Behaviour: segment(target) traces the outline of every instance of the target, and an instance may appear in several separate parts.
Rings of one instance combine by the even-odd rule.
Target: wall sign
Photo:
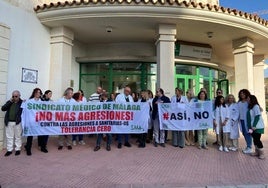
[[[38,76],[38,70],[29,69],[25,68],[22,68],[22,76],[21,80],[22,82],[31,83],[37,84]]]
[[[175,56],[193,57],[195,58],[206,59],[211,59],[212,53],[212,48],[204,47],[195,46],[182,44],[177,44],[175,50]]]

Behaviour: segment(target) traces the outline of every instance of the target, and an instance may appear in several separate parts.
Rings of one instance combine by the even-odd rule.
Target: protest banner
[[[149,103],[120,103],[108,102],[104,103],[100,102],[92,103],[74,103],[44,102],[37,102],[27,101],[23,103],[22,121],[23,133],[24,136],[49,135],[57,135],[80,134],[112,133],[142,133],[147,132],[149,116]]]
[[[163,103],[158,104],[160,127],[161,130],[199,130],[203,129],[212,128],[213,127],[212,108],[212,102],[210,101],[205,101],[203,102],[195,102],[186,104],[180,103]]]

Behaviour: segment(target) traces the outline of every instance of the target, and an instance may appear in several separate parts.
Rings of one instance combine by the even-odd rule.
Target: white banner
[[[212,102],[210,101],[205,101],[203,102],[195,102],[187,104],[179,103],[166,103],[158,104],[160,127],[161,130],[199,130],[203,129],[212,128],[213,127],[212,108]]]
[[[106,133],[142,133],[147,132],[149,116],[149,103],[117,103],[111,102],[101,103],[103,102],[95,103],[71,103],[47,102],[37,102],[27,101],[23,103],[22,124],[24,136],[49,135],[87,134]]]

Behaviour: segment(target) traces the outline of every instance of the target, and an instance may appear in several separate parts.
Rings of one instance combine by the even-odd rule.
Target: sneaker
[[[45,148],[41,148],[41,152],[48,153],[48,150]]]
[[[219,147],[219,151],[223,152],[221,151],[223,151],[223,147],[221,146]]]
[[[205,144],[205,146],[202,146],[202,148],[208,150],[208,148]]]
[[[117,145],[118,149],[120,149],[122,148],[122,143],[118,143],[118,147]]]
[[[111,149],[110,145],[107,145],[106,149],[107,151],[111,151]]]
[[[72,146],[68,145],[70,146],[67,146],[68,151],[69,150],[72,150]]]
[[[58,150],[62,150],[63,148],[63,146],[58,146]]]
[[[73,146],[76,146],[77,145],[75,140],[73,141],[72,142]]]
[[[79,140],[79,145],[85,145],[86,144],[82,139],[80,142]]]
[[[244,149],[243,152],[244,154],[248,154],[252,153],[252,152],[251,148],[248,148],[248,147]]]
[[[161,143],[160,145],[161,147],[165,147],[165,143]]]
[[[231,150],[229,147],[229,150],[233,151],[237,151],[238,149],[236,147],[232,147]]]
[[[229,151],[227,147],[225,147],[222,149],[226,152],[230,152]]]
[[[227,149],[231,150],[235,147],[230,147]]]

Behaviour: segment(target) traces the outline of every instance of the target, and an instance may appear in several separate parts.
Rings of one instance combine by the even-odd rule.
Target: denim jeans
[[[98,134],[97,136],[97,140],[96,145],[99,146],[100,146],[102,138],[103,138],[103,134]],[[107,138],[107,145],[110,145],[112,140],[112,135],[110,134],[106,134]]]
[[[83,135],[81,134],[77,135],[72,135],[72,141],[76,141],[77,136],[78,136],[78,140],[81,141],[83,140]]]
[[[244,120],[240,120],[241,123],[242,133],[244,137],[248,148],[252,148],[252,138],[250,133],[248,133],[248,128],[247,128]]]

